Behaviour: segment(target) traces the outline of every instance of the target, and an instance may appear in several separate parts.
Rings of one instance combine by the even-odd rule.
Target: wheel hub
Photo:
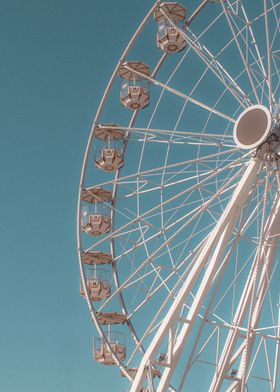
[[[268,138],[271,133],[272,127],[272,117],[270,112],[265,106],[261,105],[255,105],[245,109],[240,115],[237,120],[235,124],[233,133],[234,139],[237,145],[243,149],[251,149],[260,146]]]

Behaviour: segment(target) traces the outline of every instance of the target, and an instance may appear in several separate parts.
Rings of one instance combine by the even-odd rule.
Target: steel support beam
[[[256,300],[253,312],[250,328],[252,332],[249,335],[246,344],[242,343],[242,349],[238,350],[239,354],[242,355],[238,371],[236,376],[240,381],[234,389],[229,388],[227,392],[232,391],[237,392],[241,392],[241,381],[246,371],[245,360],[248,363],[251,356],[255,337],[254,331],[258,326],[262,308],[269,284],[273,264],[275,257],[276,246],[278,241],[278,237],[280,224],[280,196],[277,195],[265,227],[264,236],[266,240],[260,249],[260,258],[259,263],[262,267],[259,274],[259,282],[256,296]],[[216,372],[209,390],[209,392],[219,392],[221,387],[229,369],[233,363],[239,357],[235,356],[232,358],[239,334],[239,328],[230,330],[219,361]],[[258,254],[257,254],[246,283],[233,320],[233,325],[241,328],[252,300],[254,281],[254,276],[257,265]]]
[[[149,365],[153,364],[157,351],[164,340],[168,339],[168,335],[178,321],[178,317],[183,306],[194,285],[208,262],[208,264],[194,300],[187,315],[187,322],[182,324],[172,347],[169,346],[168,350],[169,366],[164,369],[156,392],[165,392],[168,388],[171,378],[186,344],[193,327],[198,314],[204,301],[212,286],[214,277],[219,268],[221,259],[228,244],[231,235],[255,180],[261,163],[261,159],[257,157],[251,159],[227,207],[212,232],[209,236],[196,260],[179,293],[171,306],[160,327],[143,357],[131,388],[131,392],[138,392],[142,389]]]

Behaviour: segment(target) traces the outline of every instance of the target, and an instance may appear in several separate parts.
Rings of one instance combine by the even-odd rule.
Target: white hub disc
[[[249,149],[257,147],[266,140],[271,130],[272,119],[271,114],[265,106],[261,105],[254,105],[244,110],[240,115],[237,120],[235,125],[233,134],[234,138],[236,144],[243,149]]]

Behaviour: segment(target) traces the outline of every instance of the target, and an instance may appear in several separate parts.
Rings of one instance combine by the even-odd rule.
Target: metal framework
[[[131,392],[197,391],[256,392],[276,392],[280,387],[278,376],[280,332],[279,290],[280,178],[279,156],[280,152],[280,68],[280,1],[276,0],[217,0],[166,2],[157,0],[128,44],[115,69],[102,98],[93,124],[85,154],[81,176],[77,220],[77,235],[81,282],[80,292],[87,302],[95,331],[93,357],[98,363],[118,366],[122,376],[127,378]],[[154,36],[147,37],[154,28]]]

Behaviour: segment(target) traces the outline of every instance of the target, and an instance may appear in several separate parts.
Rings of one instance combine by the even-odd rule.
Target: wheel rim
[[[240,222],[248,226],[232,253],[235,262],[235,281],[231,288],[232,315],[242,291],[242,284],[238,285],[249,271],[252,255],[264,234],[265,221],[276,197],[278,177],[278,141],[277,104],[279,100],[279,85],[277,37],[278,33],[276,20],[279,2],[263,2],[250,16],[246,6],[233,1],[228,4],[208,4],[194,18],[188,27],[179,26],[181,35],[187,39],[188,46],[182,54],[160,55],[152,70],[151,77],[146,75],[154,102],[146,111],[119,113],[119,118],[106,118],[106,106],[111,94],[116,101],[114,90],[117,74],[124,61],[128,58],[146,25],[150,22],[156,3],[145,19],[128,46],[106,90],[93,126],[84,162],[81,181],[78,216],[78,242],[82,283],[91,314],[100,335],[110,351],[114,361],[129,380],[133,378],[127,368],[137,368],[145,351],[174,298],[178,292],[187,273],[194,252],[198,252],[204,241],[222,213],[247,166],[252,154],[257,154],[262,161],[261,169],[245,204],[230,241],[230,247],[235,243]],[[269,141],[269,146],[259,150],[242,151],[233,142],[233,126],[240,113],[253,104],[265,105],[273,116],[274,139]],[[92,170],[93,149],[97,155],[102,147],[94,135],[95,128],[104,121],[118,123],[127,136],[119,143],[121,153],[124,157],[124,166],[111,175],[111,179]],[[81,230],[81,211],[83,190],[92,187],[109,188],[112,193],[112,202],[95,203],[109,210],[112,224],[110,232],[99,238],[87,239]],[[82,253],[87,251],[105,252],[113,257],[112,268],[111,296],[100,302],[92,301],[87,289],[85,264]],[[97,313],[117,311],[127,318],[127,326],[118,326],[127,336],[127,359],[123,361],[116,354],[108,336],[108,327],[101,324]],[[219,30],[222,19],[227,22],[229,33],[214,60],[206,49],[208,45],[207,36]],[[211,310],[204,306],[199,314],[200,319],[210,319],[216,308],[221,313],[216,316],[230,326],[234,316],[226,318],[222,308],[229,299],[228,291],[224,289],[225,299],[219,303],[214,301]],[[176,88],[186,68],[184,64],[194,64],[195,56],[201,63],[201,69],[193,72],[192,81],[187,83],[184,93]],[[230,51],[239,53],[239,62],[233,76],[222,65],[225,57]],[[154,380],[151,374],[157,367],[164,371],[163,360],[161,364],[155,362],[147,376],[150,390],[157,389],[158,381]],[[178,366],[181,380],[175,388],[181,391],[189,375],[191,362],[189,358],[185,372]],[[265,47],[257,46],[260,19],[264,26],[266,41]],[[238,262],[238,252],[244,248],[249,241],[243,269]],[[195,289],[182,309],[182,318],[196,294]],[[194,358],[195,336],[185,351]],[[214,83],[219,85],[213,99],[207,91]],[[200,24],[209,23],[207,28],[195,34],[192,30]],[[251,383],[243,375],[240,384],[243,389]],[[269,294],[272,300],[274,318],[278,299]],[[208,7],[215,7],[214,16],[205,16]],[[245,41],[246,52],[240,43],[247,35],[252,41]],[[172,108],[174,114],[167,118],[164,110]],[[157,313],[166,300],[165,310],[156,318]],[[169,66],[170,56],[180,56]],[[275,283],[275,269],[270,284],[272,288]],[[222,335],[220,326],[214,333]],[[174,103],[169,100],[168,94],[173,97]],[[209,380],[214,378],[209,370]],[[199,46],[205,39],[205,46]],[[207,340],[207,333],[201,337]],[[232,382],[227,379],[223,385]],[[219,345],[224,344],[220,337]],[[195,287],[199,286],[199,278]]]

